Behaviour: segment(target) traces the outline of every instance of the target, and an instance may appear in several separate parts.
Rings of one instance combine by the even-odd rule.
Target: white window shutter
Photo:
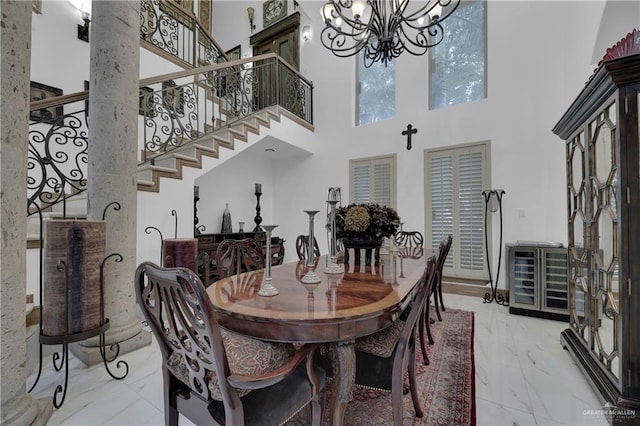
[[[373,193],[372,202],[388,206],[392,206],[392,166],[390,161],[376,161],[373,165]]]
[[[350,181],[351,196],[350,198],[352,203],[377,203],[395,208],[396,187],[395,186],[396,173],[395,168],[395,155],[354,160],[350,161]]]
[[[357,163],[352,166],[352,183],[353,203],[365,203],[369,201],[371,194],[370,188],[371,186],[370,169],[371,169],[368,163]]]
[[[482,194],[483,189],[489,187],[485,161],[488,144],[474,145],[429,151],[425,153],[426,179],[427,229],[430,229],[428,240],[433,248],[437,249],[440,241],[449,235],[453,235],[453,243],[445,265],[448,275],[470,278],[487,278],[486,268],[484,234],[484,202]]]
[[[439,242],[447,236],[453,234],[454,216],[453,193],[453,181],[454,175],[453,164],[453,160],[451,156],[431,158],[431,196],[430,200],[431,206],[431,239],[433,248],[437,250]],[[454,247],[452,246],[450,254],[447,258],[446,263],[447,267],[453,267]]]
[[[483,198],[482,193],[483,189],[482,174],[482,155],[478,152],[459,155],[458,160],[459,189],[458,193],[459,201],[459,238],[460,264],[461,268],[482,271],[485,265],[484,238]]]

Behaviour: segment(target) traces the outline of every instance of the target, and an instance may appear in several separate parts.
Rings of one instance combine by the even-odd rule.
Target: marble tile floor
[[[559,336],[567,323],[508,314],[508,308],[494,304],[483,304],[480,298],[445,293],[445,307],[475,311],[475,352],[477,425],[532,426],[587,426],[608,425],[607,421],[597,413],[601,408],[600,402],[567,352],[560,347]],[[163,395],[159,352],[155,343],[119,358],[129,363],[130,372],[124,380],[113,380],[101,364],[88,368],[74,358],[70,359],[68,388],[64,404],[52,414],[48,425],[163,425]],[[55,372],[49,359],[33,395],[38,398],[51,398],[56,385],[64,383],[64,372]],[[180,425],[192,425],[186,418],[180,417]],[[33,375],[27,383],[32,384]]]

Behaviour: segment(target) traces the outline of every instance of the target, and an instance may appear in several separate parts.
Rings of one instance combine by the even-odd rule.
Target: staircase
[[[262,128],[271,128],[271,121],[280,121],[281,113],[277,107],[269,107],[243,119],[231,126],[209,134],[205,134],[197,140],[173,150],[168,154],[153,156],[151,160],[138,166],[138,191],[159,192],[161,178],[182,179],[184,167],[201,169],[203,157],[219,158],[219,150],[223,148],[234,150],[236,141],[247,142],[249,132],[260,136]]]

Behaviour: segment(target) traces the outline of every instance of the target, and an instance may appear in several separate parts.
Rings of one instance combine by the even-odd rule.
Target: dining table
[[[410,303],[424,272],[427,257],[432,250],[407,251],[400,247],[381,247],[379,262],[364,264],[365,255],[358,264],[355,256],[350,256],[351,261],[343,265],[341,273],[326,273],[330,258],[325,255],[315,258],[310,265],[308,260],[294,261],[271,267],[269,277],[265,277],[266,269],[247,272],[221,279],[208,287],[206,291],[217,314],[220,325],[232,331],[256,338],[277,342],[288,342],[299,345],[309,343],[321,343],[326,348],[333,370],[329,412],[331,425],[343,425],[345,409],[352,397],[356,369],[355,340],[360,337],[372,334],[387,327],[400,316]],[[266,278],[270,278],[271,283],[277,290],[277,296],[259,296],[259,291]],[[315,274],[317,282],[309,283],[304,278],[310,268]]]

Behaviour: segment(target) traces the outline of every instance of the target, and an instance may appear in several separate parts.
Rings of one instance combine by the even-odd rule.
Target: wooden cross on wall
[[[413,128],[412,124],[407,124],[407,129],[402,131],[402,135],[407,137],[407,145],[406,149],[408,150],[412,149],[411,138],[412,135],[417,133],[417,129]]]

